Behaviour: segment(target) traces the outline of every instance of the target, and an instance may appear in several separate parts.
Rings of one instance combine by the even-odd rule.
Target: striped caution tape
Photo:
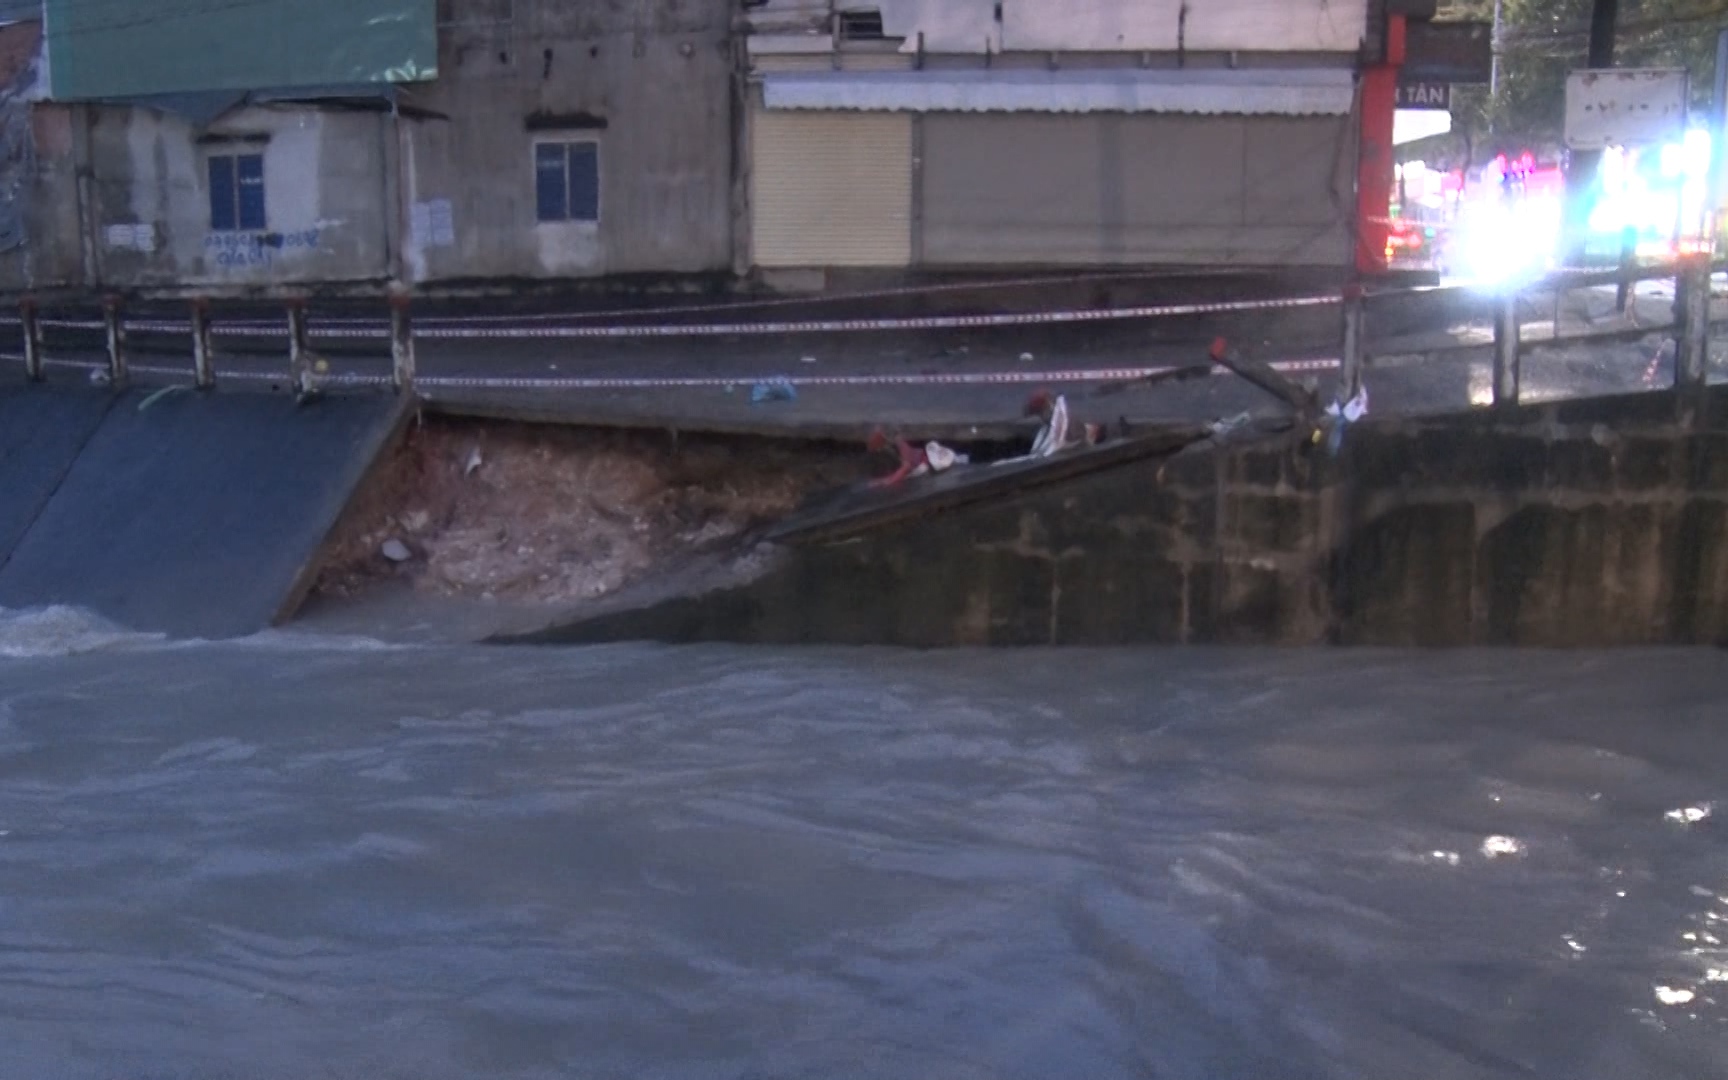
[[[751,297],[703,303],[581,311],[433,316],[425,320],[426,325],[455,327],[518,323],[586,322],[604,319],[623,319],[838,304],[966,292],[987,292],[1039,286],[1087,284],[1152,280],[1211,278],[1233,276],[1239,271],[1223,269],[1174,271],[1163,270],[1125,271],[901,286],[877,289],[789,296]],[[330,327],[388,327],[388,321],[366,316],[332,316],[317,320],[315,325]],[[190,323],[159,320],[127,326],[149,332],[190,333]],[[288,333],[279,320],[240,320],[231,325],[262,333]],[[44,320],[40,325],[71,329],[100,329],[104,325],[98,320]],[[21,325],[20,316],[0,314],[0,327]]]
[[[958,386],[1125,382],[1171,374],[1185,369],[1173,366],[1040,371],[974,372],[768,377],[518,377],[496,376],[421,376],[415,384],[429,389],[565,391],[576,390],[731,389],[767,382],[801,388],[831,388],[897,386]],[[1334,370],[1341,365],[1337,358],[1274,362],[1274,369],[1287,373]],[[1213,367],[1211,374],[1228,375],[1228,368]]]
[[[1127,382],[1170,374],[1185,369],[1171,366],[1038,371],[970,372],[764,377],[735,376],[679,377],[642,377],[422,376],[415,385],[429,390],[520,391],[558,392],[566,391],[686,389],[734,389],[767,382],[803,388],[858,388],[892,386],[975,386]],[[363,387],[394,385],[391,376],[354,373],[331,373],[317,377],[320,384]],[[1336,358],[1277,361],[1270,366],[1283,373],[1332,371],[1341,365]],[[218,379],[271,382],[288,379],[288,373],[250,370],[218,371]],[[130,369],[134,374],[169,377],[190,376],[189,369],[133,365]],[[61,359],[49,359],[46,366],[83,370],[106,369],[104,362]],[[0,353],[0,360],[22,362],[24,357]],[[1214,366],[1210,374],[1228,375],[1228,369]]]
[[[617,308],[609,310],[486,315],[432,316],[423,321],[428,325],[439,326],[493,325],[515,323],[544,323],[639,318],[850,303],[921,296],[1045,286],[1166,279],[1172,277],[1192,278],[1231,276],[1236,270],[1203,270],[1173,274],[1169,271],[1120,272],[1034,277],[993,281],[917,285],[826,294],[748,298],[737,300],[647,308]],[[354,317],[331,317],[319,321],[322,326],[372,326],[380,320],[358,316]]]
[[[431,340],[471,339],[492,340],[598,339],[661,338],[955,330],[1077,324],[1200,315],[1297,309],[1340,303],[1338,297],[1305,297],[1274,300],[1227,302],[976,315],[713,324],[576,327],[415,328],[415,336]]]
[[[1340,304],[1338,296],[1308,296],[1291,298],[972,315],[734,323],[659,324],[632,326],[465,326],[416,325],[413,336],[423,340],[540,340],[663,338],[957,330],[1081,324],[1220,314],[1290,310]],[[312,336],[324,339],[375,340],[389,337],[388,326],[347,327],[318,323],[312,327]],[[286,325],[214,323],[210,331],[215,335],[287,337]],[[189,334],[190,322],[170,320],[127,320],[124,327],[130,332]],[[101,320],[43,319],[39,325],[56,329],[104,330]]]

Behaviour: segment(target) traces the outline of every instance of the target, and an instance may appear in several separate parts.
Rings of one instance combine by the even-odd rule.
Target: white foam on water
[[[412,644],[394,643],[362,635],[330,634],[288,629],[271,629],[227,643],[237,646],[284,652],[316,652],[357,653],[411,651],[418,647]],[[186,645],[209,643],[185,642]]]
[[[227,642],[212,642],[206,639],[173,639],[164,633],[133,630],[86,609],[63,605],[17,610],[0,608],[0,659],[48,659],[92,653],[126,651],[149,648],[182,650],[224,645],[289,653],[307,652],[344,653],[389,652],[412,649],[416,646],[391,643],[362,635],[325,634],[286,629],[271,629]]]
[[[1498,835],[1491,835],[1484,840],[1481,849],[1483,856],[1491,859],[1506,856],[1522,856],[1525,851],[1525,845],[1516,838]]]
[[[19,610],[0,609],[0,659],[41,659],[156,645],[166,640],[164,635],[133,631],[86,610],[68,606],[56,605],[48,607]]]

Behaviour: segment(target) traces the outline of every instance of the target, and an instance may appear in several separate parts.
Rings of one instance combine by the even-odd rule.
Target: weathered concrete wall
[[[74,157],[76,113],[72,107],[50,103],[37,103],[31,107],[27,131],[31,142],[29,175],[20,190],[23,233],[21,245],[0,255],[0,289],[39,289],[82,284],[89,280],[80,224],[77,171]]]
[[[1352,430],[1338,458],[1306,444],[1272,440],[1132,464],[1015,500],[887,528],[842,542],[790,550],[777,570],[748,587],[596,620],[550,635],[557,640],[660,639],[907,644],[1322,643],[1401,645],[1613,645],[1721,641],[1728,637],[1728,421],[1683,422],[1683,405],[1669,394],[1526,408],[1511,415],[1373,424]],[[1712,415],[1728,410],[1728,392],[1717,391]]]
[[[0,255],[0,289],[85,284],[121,289],[168,286],[240,289],[278,285],[379,281],[396,277],[422,282],[725,272],[732,264],[735,65],[728,0],[631,0],[601,5],[527,5],[491,0],[448,0],[440,6],[440,78],[405,95],[401,120],[379,111],[288,105],[241,108],[200,129],[177,114],[137,106],[37,107],[34,177],[14,203],[27,206],[26,245]],[[598,222],[537,222],[534,147],[539,140],[591,140],[599,146],[600,210]],[[265,155],[266,228],[239,232],[212,230],[207,156],[257,149]],[[81,166],[91,179],[85,209],[76,178]]]
[[[440,79],[415,96],[415,105],[449,118],[419,120],[406,127],[402,159],[410,228],[404,245],[407,277],[417,281],[487,278],[547,278],[724,271],[731,266],[734,64],[728,0],[630,0],[602,5],[501,4],[488,0],[450,0],[439,64]],[[538,140],[591,140],[599,146],[600,206],[598,222],[539,223],[536,219],[534,146]]]
[[[165,285],[257,286],[281,283],[358,281],[384,278],[388,274],[387,231],[392,211],[386,197],[385,162],[389,120],[383,113],[284,106],[248,107],[228,113],[201,131],[178,115],[147,108],[120,106],[90,107],[89,149],[93,186],[94,243],[103,284],[120,288]],[[256,231],[213,231],[206,160],[212,154],[263,153],[267,228]]]
[[[41,22],[23,21],[0,27],[0,289],[19,290],[77,284],[83,280],[84,269],[78,215],[72,113],[67,107],[40,101]]]

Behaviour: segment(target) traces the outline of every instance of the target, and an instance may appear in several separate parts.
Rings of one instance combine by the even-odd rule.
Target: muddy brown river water
[[[580,650],[407,646],[288,632],[228,644],[168,643],[54,611],[0,615],[0,1077],[75,1080],[481,1078],[1164,1078],[1676,1080],[1728,1076],[1728,847],[1728,655],[1711,651],[1593,653],[1130,650],[933,653],[624,646]]]

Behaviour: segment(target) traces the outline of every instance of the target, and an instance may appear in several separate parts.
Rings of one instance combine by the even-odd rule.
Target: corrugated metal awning
[[[762,76],[764,104],[769,109],[959,112],[1141,113],[1267,115],[1346,115],[1353,109],[1354,73],[1345,69],[1164,70],[1102,69],[1098,70],[1039,70],[777,73]]]

